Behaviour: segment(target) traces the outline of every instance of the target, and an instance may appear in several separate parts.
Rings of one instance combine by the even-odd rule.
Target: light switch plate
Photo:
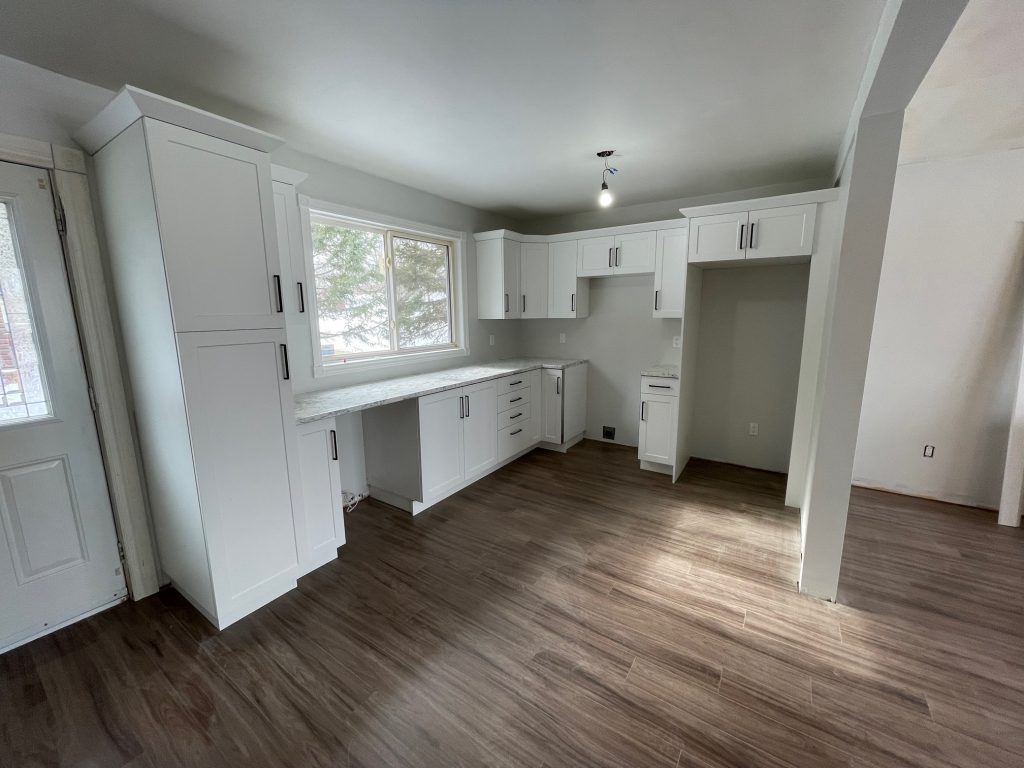
[[[673,339],[673,347],[676,348],[681,348],[681,336],[674,336]]]
[[[490,334],[489,337],[489,342],[490,346],[494,346],[495,344],[495,338],[494,334]]]

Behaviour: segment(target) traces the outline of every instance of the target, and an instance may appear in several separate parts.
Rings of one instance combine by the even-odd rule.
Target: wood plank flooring
[[[0,765],[158,768],[162,766],[588,766],[952,767],[1024,765],[1024,532],[996,527],[994,514],[871,491],[854,490],[838,605],[797,595],[798,518],[783,508],[783,476],[694,460],[679,484],[638,469],[633,449],[587,441],[563,456],[538,450],[416,518],[384,505],[364,502],[348,520],[349,541],[338,560],[303,579],[294,591],[222,633],[215,632],[173,590],[102,614],[0,657]]]

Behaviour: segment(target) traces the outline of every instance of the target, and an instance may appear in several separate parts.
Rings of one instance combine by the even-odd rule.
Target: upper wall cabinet
[[[578,241],[578,262],[577,269],[579,277],[594,277],[627,274],[646,274],[654,272],[655,260],[656,232],[651,231],[583,239]]]
[[[548,308],[548,318],[580,318],[587,317],[589,313],[589,280],[579,278],[577,274],[577,240],[552,242],[549,247]]]
[[[147,119],[143,120],[152,173],[152,183],[172,307],[174,327],[177,332],[277,328],[284,327],[284,299],[276,230],[270,164],[266,153],[166,123]]]
[[[695,263],[728,262],[750,259],[762,259],[809,256],[812,251],[817,204],[789,206],[691,218],[689,229],[688,262]]]
[[[478,318],[483,319],[514,319],[521,317],[522,296],[520,292],[521,244],[506,238],[477,241],[476,243],[478,288]]]
[[[520,270],[521,318],[543,318],[548,316],[549,296],[549,245],[545,243],[522,243],[521,247]]]
[[[658,318],[681,318],[683,309],[687,263],[688,229],[684,228],[657,231],[653,305],[653,317]]]

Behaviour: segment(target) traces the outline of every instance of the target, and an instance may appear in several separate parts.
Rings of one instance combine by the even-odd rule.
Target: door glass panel
[[[25,279],[15,241],[10,204],[0,202],[0,426],[48,417],[52,412],[40,356],[37,336],[32,319]]]

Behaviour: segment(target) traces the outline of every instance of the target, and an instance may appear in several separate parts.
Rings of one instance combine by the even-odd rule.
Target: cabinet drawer
[[[512,391],[524,388],[529,387],[529,373],[518,374],[511,376],[507,376],[497,380],[497,394],[499,397]]]
[[[517,389],[498,396],[497,401],[497,408],[498,414],[511,408],[518,408],[531,401],[532,391],[530,387]]]
[[[679,380],[675,379],[659,377],[641,377],[641,394],[654,394],[678,396],[679,388]]]
[[[517,406],[498,414],[498,419],[497,426],[499,430],[514,424],[528,424],[530,420],[531,412],[529,403],[519,403]]]
[[[528,423],[522,424],[513,424],[498,431],[498,462],[503,461],[524,450],[532,444],[530,427]]]

